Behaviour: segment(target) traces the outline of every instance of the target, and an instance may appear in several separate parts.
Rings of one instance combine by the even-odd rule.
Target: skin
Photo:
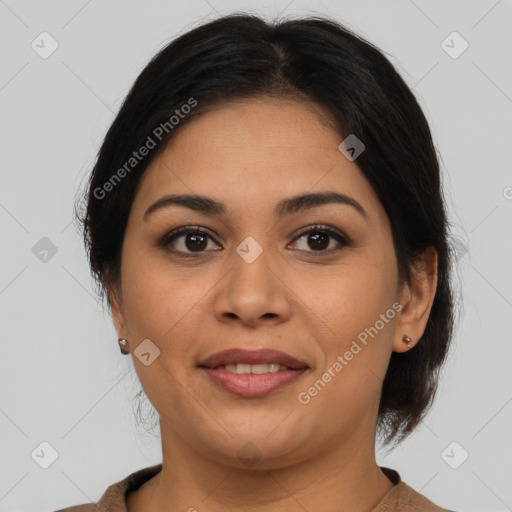
[[[123,245],[120,283],[107,286],[111,295],[113,320],[119,336],[129,340],[134,365],[144,390],[160,417],[163,459],[163,471],[126,497],[129,511],[197,510],[201,512],[321,510],[327,512],[369,512],[394,486],[376,464],[374,445],[379,396],[391,353],[409,350],[401,338],[404,333],[415,341],[422,336],[431,308],[437,280],[435,251],[427,251],[415,267],[415,277],[409,285],[400,283],[389,220],[378,198],[360,170],[339,151],[340,136],[325,120],[329,115],[318,105],[287,99],[257,98],[225,104],[180,127],[164,152],[154,158],[143,177],[132,206]],[[199,361],[218,351],[234,347],[275,348],[306,362],[310,368],[299,380],[264,397],[247,399],[217,388],[197,366]],[[403,309],[305,406],[296,397],[319,379],[365,328],[372,326],[397,300]],[[272,209],[280,200],[305,192],[335,191],[350,196],[363,206],[367,218],[349,205],[328,204],[277,219]],[[228,216],[206,215],[180,206],[164,207],[143,218],[148,207],[166,194],[203,194],[226,204]],[[197,253],[183,234],[166,248],[158,245],[165,234],[184,225],[210,230],[213,238]],[[327,225],[351,238],[353,244],[345,247],[329,236],[328,247],[318,251],[302,232],[317,224]],[[162,351],[148,367],[132,354],[140,342],[148,337]],[[235,250],[250,235],[264,249],[261,255],[249,265]],[[261,458],[250,468],[236,454],[250,441]]]

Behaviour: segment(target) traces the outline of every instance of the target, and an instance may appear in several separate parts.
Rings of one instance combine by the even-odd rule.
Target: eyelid
[[[315,232],[316,231],[326,233],[332,236],[341,238],[347,245],[352,243],[352,240],[342,231],[336,228],[330,226],[326,224],[316,224],[314,225],[308,226],[300,230],[294,237],[294,241],[303,236],[311,232]]]
[[[199,233],[204,234],[211,238],[217,245],[221,245],[216,241],[216,235],[211,231],[207,228],[197,225],[188,225],[176,228],[166,233],[160,240],[159,245],[165,246],[167,245],[176,238],[182,235],[190,233]]]
[[[316,224],[301,228],[301,230],[293,235],[292,243],[297,241],[305,235],[314,232],[322,232],[335,239],[341,247],[326,250],[316,251],[300,251],[314,254],[325,255],[340,251],[343,246],[352,246],[353,242],[351,238],[346,235],[343,231],[328,225],[322,224]],[[208,236],[215,244],[220,245],[216,240],[216,235],[207,228],[202,227],[198,225],[188,225],[179,227],[165,234],[160,240],[159,245],[165,248],[173,241],[180,236],[190,233],[199,233]],[[200,251],[196,253],[191,252],[189,253],[172,249],[169,251],[182,255],[197,255],[206,254],[212,251]]]

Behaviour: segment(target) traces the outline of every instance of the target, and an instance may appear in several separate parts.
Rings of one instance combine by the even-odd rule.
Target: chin
[[[195,441],[194,446],[202,445],[204,451],[208,452],[209,458],[216,461],[222,460],[226,465],[239,468],[267,470],[285,467],[304,459],[308,457],[303,451],[305,446],[309,444],[298,424],[296,429],[282,428],[282,416],[274,423],[274,427],[270,427],[268,423],[259,424],[253,420],[250,424],[238,425],[233,422],[228,434],[225,430],[219,431],[216,427],[214,435],[212,431],[204,432],[203,442]]]

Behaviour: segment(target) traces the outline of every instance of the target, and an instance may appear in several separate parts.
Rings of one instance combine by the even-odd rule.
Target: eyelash
[[[208,251],[188,252],[189,253],[167,248],[171,243],[181,236],[191,233],[206,236],[213,240],[218,245],[219,245],[208,231],[197,226],[185,226],[176,229],[166,234],[159,243],[160,246],[176,254],[187,257],[197,257],[205,254]],[[344,234],[325,225],[314,225],[301,232],[294,238],[294,242],[306,235],[310,233],[319,233],[328,235],[333,238],[339,243],[341,247],[327,250],[309,251],[304,251],[310,253],[318,253],[320,256],[325,255],[330,255],[339,251],[346,247],[352,246],[352,241]]]

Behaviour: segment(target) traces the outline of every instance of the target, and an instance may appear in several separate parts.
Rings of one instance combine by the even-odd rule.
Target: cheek
[[[187,334],[190,318],[201,305],[201,299],[206,292],[200,282],[195,286],[190,286],[190,280],[186,280],[176,272],[171,272],[172,268],[151,256],[129,251],[131,245],[127,244],[123,262],[123,298],[134,366],[143,389],[149,400],[158,412],[168,408],[186,417],[185,410],[190,399],[181,383],[186,382],[190,355],[193,345],[189,342],[193,333]],[[134,353],[139,343],[148,338],[160,349],[159,355],[147,366],[140,361]]]
[[[348,435],[348,431],[363,423],[377,412],[381,388],[390,358],[396,312],[392,307],[395,299],[392,289],[393,273],[377,264],[372,266],[366,264],[359,267],[354,265],[333,279],[326,281],[325,293],[310,295],[312,302],[306,304],[329,326],[328,335],[319,335],[317,339],[323,353],[322,364],[304,384],[302,400],[309,400],[308,404],[302,406],[314,416],[322,417],[322,426],[318,428],[326,435],[331,435],[333,430],[340,428]]]
[[[322,363],[323,367],[318,368],[315,376],[316,380],[331,369],[327,376],[329,391],[324,396],[330,395],[334,399],[350,400],[350,396],[358,396],[365,402],[371,401],[373,395],[378,392],[386,371],[392,348],[396,312],[392,305],[396,303],[397,275],[395,268],[394,253],[364,251],[364,255],[359,255],[333,275],[323,278],[323,287],[318,280],[302,279],[302,291],[307,305],[316,315],[319,320],[317,324],[322,331],[317,340],[324,355]],[[337,360],[340,364],[333,366]]]
[[[128,327],[136,336],[153,337],[163,343],[170,336],[180,320],[197,305],[204,293],[201,286],[190,287],[190,280],[183,279],[183,273],[172,267],[160,255],[133,249],[131,242],[127,241],[123,258],[123,296]]]
[[[316,275],[309,278],[307,274],[301,276],[299,290],[297,294],[330,328],[331,335],[338,335],[341,340],[345,340],[351,336],[355,336],[364,329],[372,325],[390,308],[396,299],[396,272],[393,270],[395,263],[384,257],[380,258],[355,255],[350,262],[329,275],[320,277]]]

